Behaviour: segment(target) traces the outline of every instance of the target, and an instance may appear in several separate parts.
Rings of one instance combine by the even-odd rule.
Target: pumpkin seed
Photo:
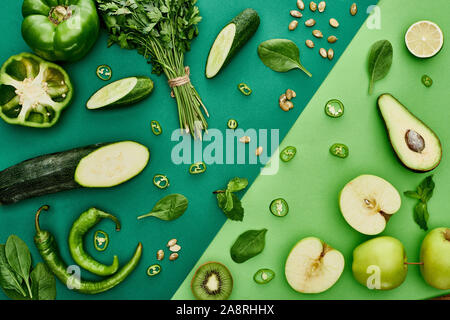
[[[158,250],[157,253],[157,260],[161,261],[162,260],[164,259],[165,254],[163,250]]]
[[[311,1],[309,5],[311,11],[314,11],[312,12],[316,11],[317,7],[317,4],[315,2]]]
[[[300,11],[296,10],[291,10],[290,13],[291,16],[296,18],[300,18],[302,17],[302,13]]]
[[[178,253],[173,253],[169,256],[169,260],[172,261],[176,260],[179,256]]]
[[[323,35],[321,31],[316,29],[317,30],[313,30],[312,32],[313,36],[315,36],[317,38],[323,38]]]
[[[305,6],[303,1],[301,0],[297,0],[297,5],[298,9],[303,10],[304,10]]]
[[[177,243],[176,245],[170,247],[169,250],[172,252],[179,252],[181,249],[181,245],[180,247]]]
[[[315,46],[313,41],[311,40],[306,40],[305,42],[306,46],[310,48],[314,48],[314,46]]]
[[[240,138],[239,141],[246,144],[247,142],[248,144],[251,140],[252,139],[248,136],[244,136]]]
[[[263,151],[263,147],[261,146],[259,146],[255,151],[255,155],[258,156],[260,156],[261,155]]]
[[[290,100],[291,100],[291,99],[296,97],[296,92],[291,89],[287,89],[285,94],[287,99]]]
[[[323,58],[327,58],[327,53],[326,49],[322,48],[320,48],[319,53]]]
[[[329,60],[332,60],[334,56],[334,50],[330,48],[329,50],[328,48],[327,56]]]
[[[292,31],[296,29],[298,25],[298,21],[294,20],[290,22],[289,27],[288,27],[290,31]]]
[[[332,27],[337,28],[339,27],[339,23],[338,22],[335,18],[331,18],[329,21],[329,23]]]
[[[177,239],[172,239],[167,243],[167,247],[171,247],[177,244]]]
[[[357,7],[356,3],[353,3],[350,8],[350,13],[353,17],[354,16],[357,14]]]
[[[332,35],[333,36],[329,36],[328,39],[327,39],[329,43],[335,43],[338,39],[336,36]]]
[[[320,13],[324,12],[326,7],[326,3],[325,1],[321,1],[318,5],[318,10]]]
[[[313,19],[307,19],[309,20],[305,21],[305,26],[310,27],[314,26],[316,23],[317,22]]]

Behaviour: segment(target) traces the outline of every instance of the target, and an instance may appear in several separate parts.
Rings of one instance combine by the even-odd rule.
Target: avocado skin
[[[423,121],[411,113],[409,109],[405,106],[397,99],[390,93],[382,93],[377,99],[377,108],[380,115],[383,120],[384,125],[385,129],[388,134],[389,142],[395,154],[402,165],[406,168],[414,172],[419,173],[423,173],[431,171],[435,169],[441,163],[442,159],[442,146],[441,142],[439,138],[432,129],[427,126]],[[437,138],[441,152],[441,156],[438,162],[434,166],[430,168],[425,170],[421,170],[407,166],[401,159],[395,148],[392,144],[391,136],[390,131],[385,120],[381,111],[379,102],[381,97],[388,95],[398,102],[410,115],[416,119],[425,127],[432,132],[435,137]]]

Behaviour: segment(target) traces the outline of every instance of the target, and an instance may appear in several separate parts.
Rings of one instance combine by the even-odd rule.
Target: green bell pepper
[[[53,126],[58,120],[61,112],[71,101],[73,93],[73,88],[68,74],[59,66],[53,63],[44,60],[30,53],[24,53],[10,57],[5,63],[0,70],[0,117],[7,123],[31,127],[44,128]]]
[[[91,50],[99,35],[100,23],[95,4],[93,0],[24,0],[22,8],[22,13],[24,20],[22,24],[22,35],[24,40],[34,51],[38,55],[47,60],[54,61],[73,61],[81,59]]]

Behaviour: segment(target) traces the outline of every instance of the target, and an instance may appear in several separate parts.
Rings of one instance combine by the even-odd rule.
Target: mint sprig
[[[219,208],[221,208],[225,215],[230,219],[236,221],[242,221],[244,216],[244,208],[242,207],[241,200],[237,197],[235,193],[244,189],[248,186],[248,180],[245,178],[240,178],[236,177],[228,182],[227,189],[223,190],[218,190],[214,192],[217,198]]]
[[[429,214],[427,206],[428,201],[431,199],[435,187],[435,183],[432,179],[434,175],[430,175],[423,180],[418,186],[416,191],[408,191],[404,192],[404,195],[410,198],[419,200],[419,202],[415,205],[414,210],[414,221],[418,224],[420,228],[426,231],[428,230],[427,222],[429,218]]]

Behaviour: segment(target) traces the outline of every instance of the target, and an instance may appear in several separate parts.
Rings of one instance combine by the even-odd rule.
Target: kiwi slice
[[[223,264],[216,262],[208,262],[199,267],[194,276],[191,283],[191,288],[194,295],[198,300],[224,300],[228,299],[232,291],[233,285],[233,281],[232,276],[228,269]]]

